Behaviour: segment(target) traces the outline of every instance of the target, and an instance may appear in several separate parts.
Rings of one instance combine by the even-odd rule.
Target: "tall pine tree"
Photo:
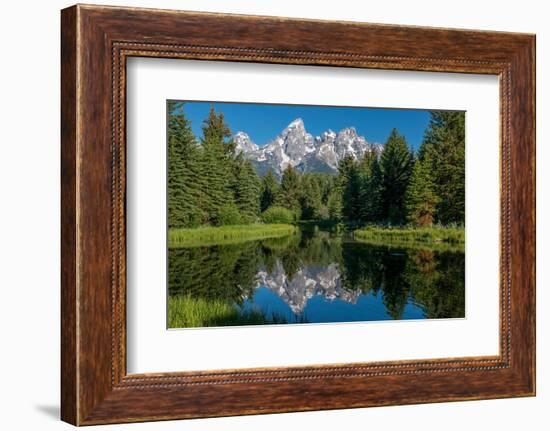
[[[274,204],[278,194],[280,186],[278,181],[271,168],[267,173],[262,179],[261,190],[260,204],[260,208],[261,212],[265,211],[268,208]]]
[[[321,187],[320,186],[319,179],[313,174],[305,174],[302,176],[301,187],[301,213],[303,219],[308,220],[321,219],[323,207]]]
[[[231,188],[233,171],[232,173],[233,143],[228,139],[231,135],[230,128],[225,124],[223,113],[217,114],[213,108],[211,108],[208,116],[205,120],[202,128],[203,132],[202,145],[203,154],[201,166],[202,170],[201,172],[205,183],[204,192],[205,197],[202,204],[208,216],[209,221],[214,224],[219,224],[220,211],[235,205]]]
[[[338,187],[340,188],[342,195],[342,213],[344,218],[350,221],[358,221],[360,214],[360,208],[361,176],[360,171],[353,157],[351,156],[346,156],[340,161],[338,169],[339,173],[339,182]]]
[[[301,190],[300,174],[290,165],[284,170],[281,182],[281,186],[276,201],[277,205],[280,205],[294,212],[298,218],[301,217],[301,212],[300,201],[302,193]]]
[[[370,223],[377,222],[380,217],[381,195],[380,191],[381,185],[381,178],[380,167],[377,154],[372,146],[365,154],[363,159],[359,162],[359,168],[361,175],[361,187],[359,193],[359,219],[363,222]]]
[[[420,151],[420,156],[429,151],[432,159],[432,168],[436,194],[440,197],[437,209],[437,220],[443,224],[454,223],[463,224],[465,215],[465,117],[464,112],[433,111],[428,129],[425,135],[423,144]]]
[[[381,182],[381,194],[382,216],[394,225],[399,225],[405,223],[405,193],[411,173],[412,165],[412,157],[404,137],[394,127],[385,145],[380,158]]]
[[[436,209],[439,202],[439,198],[436,194],[434,181],[432,175],[432,163],[430,151],[423,152],[423,158],[416,160],[406,193],[405,202],[408,222],[415,226],[431,226],[435,219]]]
[[[343,204],[342,199],[342,195],[339,189],[334,188],[327,197],[327,202],[326,207],[327,205],[328,219],[335,221],[340,221],[343,216],[342,210]]]
[[[196,140],[191,130],[190,124],[184,115],[182,102],[169,101],[167,105],[168,115],[168,169],[167,188],[168,210],[168,224],[170,228],[194,227],[204,222],[205,215],[199,206],[202,191],[201,176],[199,165],[200,155]]]
[[[243,158],[241,154],[233,161],[234,171],[234,181],[233,185],[234,199],[237,207],[241,215],[243,222],[250,223],[254,222],[259,215],[260,207],[260,200],[261,184],[260,179],[250,161]]]

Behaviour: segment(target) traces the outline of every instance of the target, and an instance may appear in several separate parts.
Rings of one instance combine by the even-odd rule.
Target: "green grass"
[[[400,246],[410,248],[431,248],[445,250],[464,251],[465,237],[465,232],[463,227],[448,227],[438,226],[418,228],[402,227],[393,228],[373,226],[370,226],[354,231],[354,239],[365,242],[377,245]]]
[[[454,253],[459,252],[464,253],[464,244],[460,244],[444,242],[434,242],[434,243],[418,241],[402,241],[394,239],[388,240],[383,240],[374,238],[362,239],[356,238],[357,241],[373,246],[382,247],[389,249],[419,250],[430,250],[438,252],[452,252]]]
[[[182,295],[178,296],[171,296],[168,300],[168,328],[175,328],[205,327],[220,326],[261,325],[266,324],[281,324],[288,323],[285,318],[274,313],[267,315],[259,310],[239,311],[235,305],[219,300],[209,300],[201,298],[193,298],[187,295]]]
[[[237,225],[214,227],[207,227],[176,229],[169,229],[168,234],[168,244],[169,248],[181,248],[233,244],[248,241],[286,236],[294,233],[298,230],[295,226],[286,224],[248,224],[246,225]]]

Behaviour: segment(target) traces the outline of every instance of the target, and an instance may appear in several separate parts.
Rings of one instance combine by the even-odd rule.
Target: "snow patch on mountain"
[[[350,156],[356,159],[362,158],[367,151],[374,151],[379,155],[384,147],[380,144],[368,142],[363,136],[359,136],[354,127],[345,128],[337,132],[330,129],[315,137],[308,133],[301,117],[293,121],[275,138],[263,147],[256,145],[245,132],[238,132],[233,136],[238,154],[242,153],[255,164],[260,175],[266,174],[270,169],[279,177],[289,165],[303,172],[319,172],[336,173],[340,161],[345,157]]]
[[[233,136],[233,140],[235,144],[235,148],[237,153],[242,153],[247,154],[258,150],[259,147],[253,142],[247,133],[240,131]]]

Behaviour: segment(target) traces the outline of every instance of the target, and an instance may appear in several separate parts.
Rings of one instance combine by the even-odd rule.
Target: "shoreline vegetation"
[[[219,299],[214,299],[194,298],[189,295],[168,296],[168,328],[183,328],[225,326],[255,325],[278,324],[285,324],[289,322],[285,317],[273,312],[267,313],[261,310],[241,310],[235,305],[230,302]]]
[[[294,224],[263,224],[259,223],[242,225],[214,226],[206,226],[195,228],[170,228],[168,232],[168,247],[172,249],[238,244],[244,242],[283,237],[295,234],[301,227],[312,226],[331,226],[351,232],[354,240],[374,245],[385,246],[392,248],[403,248],[430,249],[444,251],[455,251],[464,252],[465,240],[465,231],[463,227],[455,226],[403,227],[379,226],[373,225],[357,228],[352,224],[324,221],[299,221]]]
[[[465,242],[465,231],[463,227],[456,227],[452,226],[446,227],[442,226],[420,227],[415,228],[407,227],[390,227],[368,226],[353,231],[353,236],[355,240],[371,244],[392,247],[415,248],[426,248],[444,251],[459,251],[464,252]]]
[[[216,227],[180,228],[170,228],[168,232],[168,248],[184,248],[204,246],[226,245],[249,241],[281,237],[290,235],[296,232],[298,227],[288,224],[248,224],[244,225],[229,225]]]

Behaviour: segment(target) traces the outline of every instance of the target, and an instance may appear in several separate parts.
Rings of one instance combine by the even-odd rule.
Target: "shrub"
[[[190,211],[189,209],[185,222],[185,227],[191,228],[195,228],[198,227],[203,224],[206,217],[205,213],[199,209],[191,209]]]
[[[286,208],[278,206],[271,206],[260,215],[262,222],[270,224],[288,224],[292,223],[295,219],[295,214],[291,211]]]
[[[330,220],[330,216],[328,207],[324,205],[321,205],[318,211],[318,213],[317,215],[319,220]]]
[[[240,224],[253,224],[258,222],[258,217],[250,214],[240,213],[241,220]]]
[[[236,225],[242,223],[242,218],[240,213],[237,207],[233,204],[223,206],[218,212],[217,217],[217,225]]]

